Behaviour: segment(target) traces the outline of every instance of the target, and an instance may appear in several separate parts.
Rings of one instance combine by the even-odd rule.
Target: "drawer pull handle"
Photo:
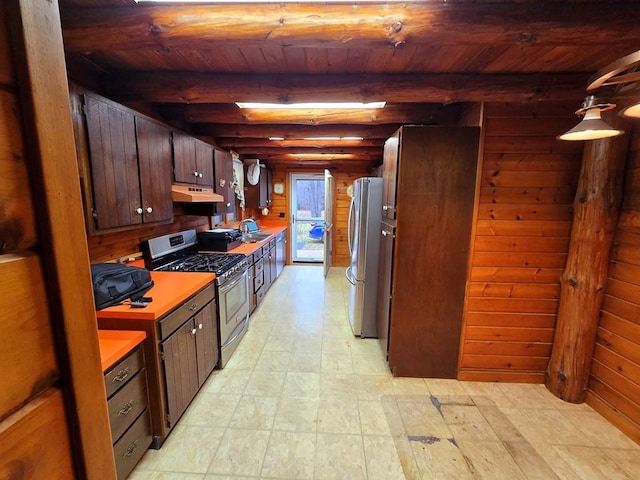
[[[194,311],[196,310],[198,306],[197,303],[192,303],[188,308],[189,311]]]
[[[128,366],[127,368],[120,370],[117,374],[112,380],[112,383],[119,383],[123,381],[128,378],[130,372],[130,368]]]
[[[125,416],[130,413],[133,408],[134,404],[134,400],[130,400],[130,401],[124,404],[118,413],[119,416]]]
[[[134,454],[137,449],[139,442],[140,441],[136,440],[128,446],[126,450],[123,454],[124,457],[129,457]]]

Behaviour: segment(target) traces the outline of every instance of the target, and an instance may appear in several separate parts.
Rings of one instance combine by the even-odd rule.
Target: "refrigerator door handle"
[[[353,252],[353,248],[351,232],[352,228],[352,220],[354,208],[354,200],[352,197],[350,204],[348,216],[348,222],[347,235],[348,245],[350,256],[352,256]]]
[[[351,266],[349,266],[345,271],[345,275],[350,284],[355,286],[355,280],[352,278],[351,273]]]

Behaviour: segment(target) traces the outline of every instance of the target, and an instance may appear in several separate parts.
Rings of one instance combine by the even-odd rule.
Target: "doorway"
[[[291,258],[293,262],[303,262],[320,263],[324,262],[325,237],[324,233],[325,227],[325,174],[301,173],[291,173],[291,202],[290,206],[292,239],[291,244]]]

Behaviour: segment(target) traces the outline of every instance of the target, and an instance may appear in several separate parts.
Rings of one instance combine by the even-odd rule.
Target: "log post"
[[[598,322],[608,273],[609,256],[622,199],[623,174],[627,151],[629,133],[619,137],[586,142],[584,147],[581,171],[574,206],[574,217],[566,266],[561,279],[561,291],[554,342],[546,376],[546,386],[557,397],[572,403],[583,403],[587,391]]]

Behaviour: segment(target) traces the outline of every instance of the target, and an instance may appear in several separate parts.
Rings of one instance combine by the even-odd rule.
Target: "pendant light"
[[[601,119],[601,112],[615,108],[616,105],[611,103],[597,103],[594,94],[586,97],[582,104],[581,108],[576,111],[576,115],[584,116],[581,122],[573,128],[565,133],[556,138],[569,141],[577,141],[592,140],[611,137],[621,135],[624,131],[614,128]]]
[[[640,102],[637,103],[629,106],[623,109],[620,113],[622,115],[629,118],[640,118]]]

